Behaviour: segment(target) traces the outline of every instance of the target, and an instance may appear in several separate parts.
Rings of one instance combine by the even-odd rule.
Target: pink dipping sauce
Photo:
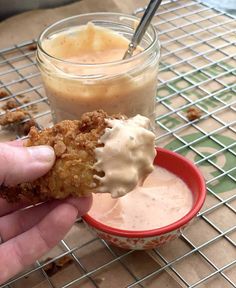
[[[138,187],[124,196],[117,199],[111,198],[111,194],[96,193],[94,197],[93,205],[89,213],[89,215],[98,221],[106,225],[123,230],[149,230],[159,228],[173,223],[181,218],[191,210],[193,203],[193,196],[190,190],[184,182],[177,176],[163,168],[155,166],[154,170],[147,178],[142,187]]]

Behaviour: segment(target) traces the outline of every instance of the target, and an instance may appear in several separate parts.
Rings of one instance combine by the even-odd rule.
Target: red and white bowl
[[[159,228],[150,230],[138,231],[123,230],[105,225],[93,218],[88,214],[83,217],[85,222],[91,230],[97,234],[97,236],[109,242],[109,243],[124,249],[134,249],[138,250],[151,249],[166,243],[177,238],[199,211],[203,205],[206,195],[206,188],[204,179],[201,173],[193,163],[184,157],[174,152],[161,148],[156,148],[157,152],[157,155],[154,161],[154,164],[164,168],[173,173],[183,180],[187,185],[193,194],[194,203],[192,208],[189,213],[177,221],[169,225]]]

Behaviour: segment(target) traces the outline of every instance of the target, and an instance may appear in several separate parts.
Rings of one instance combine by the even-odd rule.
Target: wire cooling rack
[[[35,287],[39,288],[50,287],[62,288],[71,287],[162,287],[210,287],[219,288],[236,287],[236,251],[235,247],[236,233],[235,229],[236,219],[235,209],[236,205],[236,138],[235,134],[236,120],[236,21],[232,16],[204,5],[197,1],[185,0],[164,1],[153,22],[157,28],[162,46],[162,54],[159,77],[159,86],[157,94],[157,116],[156,121],[159,126],[157,144],[182,154],[193,160],[203,172],[206,178],[208,194],[205,204],[194,223],[176,240],[157,249],[148,251],[125,251],[111,246],[103,240],[97,238],[87,230],[82,221],[78,220],[64,240],[47,255],[21,274],[0,287]],[[26,109],[37,122],[38,127],[44,127],[51,124],[51,114],[35,62],[34,41],[30,41],[0,51],[0,90],[9,93],[0,99],[0,108],[10,99],[14,99],[22,109]],[[72,263],[52,276],[47,275],[46,270],[47,264],[61,258],[66,255],[71,255]],[[201,118],[193,121],[187,120],[187,110],[191,107],[198,108],[201,112]],[[7,140],[21,137],[15,133],[2,130],[0,134],[0,140]],[[144,9],[138,9],[135,14],[141,15]],[[0,116],[6,112],[0,109]]]

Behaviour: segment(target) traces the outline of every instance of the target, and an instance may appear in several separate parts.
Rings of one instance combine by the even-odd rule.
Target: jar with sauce
[[[42,77],[45,89],[51,105],[54,122],[69,119],[78,119],[85,112],[102,109],[111,114],[123,113],[129,117],[139,114],[149,117],[154,127],[155,115],[155,101],[156,95],[158,66],[160,55],[160,47],[156,32],[152,24],[148,29],[135,53],[131,58],[124,60],[122,58],[127,48],[129,42],[139,21],[137,17],[115,13],[92,13],[71,17],[60,21],[47,28],[38,39],[37,61]]]

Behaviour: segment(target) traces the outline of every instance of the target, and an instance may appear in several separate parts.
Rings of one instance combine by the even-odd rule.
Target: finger
[[[9,203],[5,200],[4,199],[0,199],[0,216],[3,216],[10,213],[25,207],[29,206],[31,203],[29,201],[25,200],[26,201],[22,201],[19,203]]]
[[[16,140],[12,141],[6,142],[3,143],[11,146],[19,147],[22,147],[24,143],[24,141],[20,140]]]
[[[27,181],[32,181],[46,173],[52,166],[55,160],[55,156],[54,151],[50,146],[46,146],[20,147],[16,147],[8,144],[0,143],[0,184],[4,184],[7,186],[13,186],[20,183]],[[4,165],[1,164],[4,163]]]
[[[83,197],[76,199],[70,198],[66,200],[62,201],[57,200],[44,203],[35,207],[32,207],[22,211],[18,211],[0,218],[0,232],[3,243],[14,237],[25,232],[37,224],[51,211],[63,203],[67,203],[75,207],[78,211],[78,215],[81,216],[87,212],[91,206],[91,197]]]
[[[26,267],[34,262],[58,243],[62,239],[72,226],[76,219],[78,212],[77,207],[67,203],[63,203],[54,209],[35,226],[26,232],[0,245],[0,253],[1,257],[0,266],[0,283],[3,283]]]

